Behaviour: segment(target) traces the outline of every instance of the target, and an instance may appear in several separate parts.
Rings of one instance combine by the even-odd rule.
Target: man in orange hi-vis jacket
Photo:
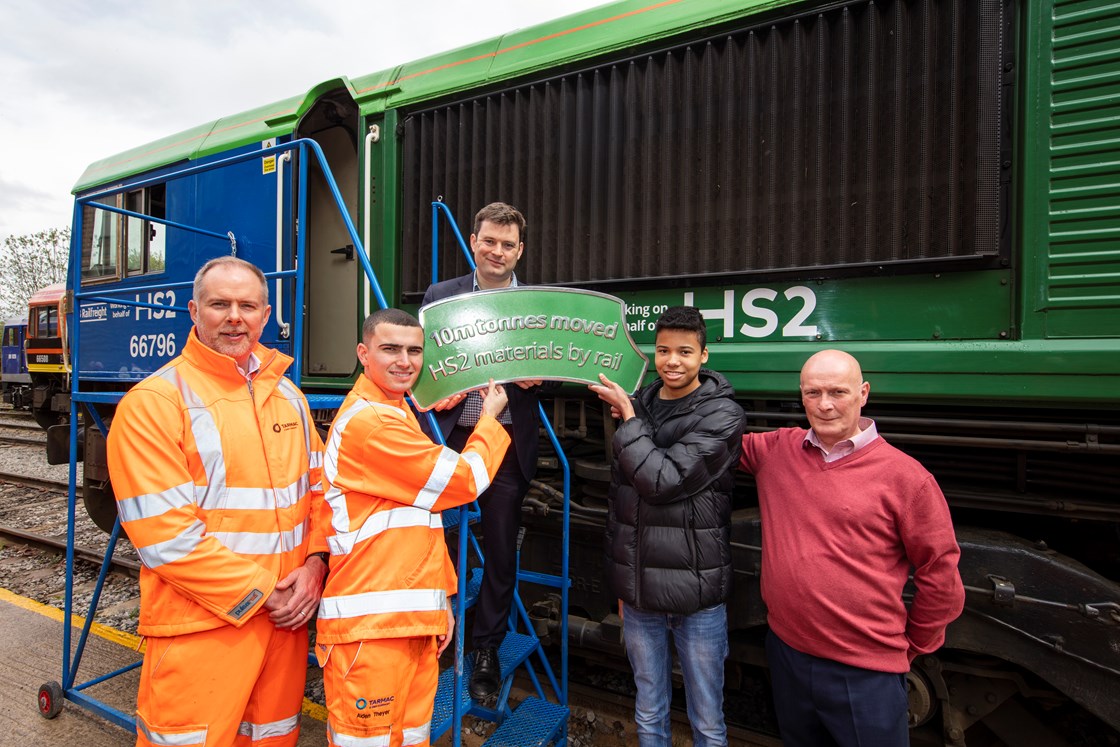
[[[108,462],[121,522],[142,560],[139,632],[148,638],[137,700],[137,745],[252,745],[290,747],[297,743],[307,664],[308,636],[306,622],[318,603],[326,568],[323,555],[308,555],[313,504],[322,503],[322,445],[303,394],[283,375],[293,359],[257,344],[270,312],[266,279],[258,268],[238,258],[222,257],[207,262],[197,273],[189,309],[194,326],[180,356],[132,388],[120,402],[108,438]]]
[[[507,404],[505,389],[492,383],[483,395],[482,414],[461,453],[433,443],[423,432],[403,398],[421,374],[425,336],[417,320],[406,312],[388,308],[367,317],[356,353],[365,370],[337,413],[328,438],[324,464],[325,506],[330,569],[316,622],[316,653],[323,670],[331,745],[428,746],[438,675],[438,657],[451,640],[453,621],[448,595],[455,592],[457,577],[445,544],[440,512],[475,500],[490,484],[511,441],[496,417]]]

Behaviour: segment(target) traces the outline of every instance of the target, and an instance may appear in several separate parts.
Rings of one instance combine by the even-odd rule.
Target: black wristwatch
[[[329,553],[324,551],[319,552],[311,553],[307,557],[317,557],[325,564],[329,566]]]

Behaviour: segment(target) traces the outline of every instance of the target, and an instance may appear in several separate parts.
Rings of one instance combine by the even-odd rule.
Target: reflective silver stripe
[[[430,737],[430,723],[422,726],[404,729],[402,745],[406,747],[427,742]]]
[[[303,427],[305,440],[305,453],[311,455],[311,430],[314,426],[309,416],[305,398],[300,390],[288,379],[281,376],[277,388],[286,398],[296,412],[301,421]]]
[[[256,555],[279,554],[299,547],[303,542],[307,520],[289,531],[279,532],[212,532],[208,535],[216,539],[233,552],[245,555]]]
[[[476,491],[476,495],[480,495],[490,486],[490,479],[483,459],[478,453],[473,452],[462,453],[462,458],[466,461],[471,469],[475,483]]]
[[[173,562],[189,555],[198,545],[201,541],[205,530],[204,524],[197,520],[192,523],[190,527],[172,539],[144,547],[137,547],[136,551],[144,565],[150,568],[155,568],[167,563]]]
[[[238,731],[239,735],[248,736],[254,742],[264,739],[283,736],[293,733],[299,725],[299,714],[287,718],[269,723],[258,724],[244,721],[240,723]]]
[[[415,506],[430,510],[441,495],[453,477],[461,454],[446,447],[442,447],[440,453],[425,485],[417,495],[413,502]]]
[[[344,734],[340,734],[331,724],[328,724],[331,744],[335,745],[335,747],[388,747],[390,743],[391,734],[376,736],[361,737]]]
[[[309,452],[309,467],[314,468],[320,468],[323,466],[324,456],[321,451]]]
[[[290,507],[297,504],[310,490],[309,476],[303,473],[293,484],[283,488],[268,489],[241,487],[228,487],[220,502],[206,507],[209,509],[270,510]],[[161,515],[169,510],[196,503],[201,505],[207,494],[207,487],[184,483],[161,492],[119,500],[118,505],[122,521],[129,521]]]
[[[324,493],[324,499],[332,511],[332,519],[331,524],[336,533],[344,533],[349,531],[349,515],[347,506],[342,493],[337,487],[332,484]],[[340,530],[335,526],[341,524],[343,528]]]
[[[201,508],[212,508],[220,502],[226,483],[226,470],[220,435],[212,414],[197,394],[196,395],[176,369],[167,369],[157,374],[176,387],[184,401],[189,413],[191,429],[207,479],[207,485],[201,490],[201,497],[196,491],[196,501]]]
[[[205,745],[208,729],[198,731],[178,733],[165,733],[153,731],[139,715],[137,715],[137,728],[147,739],[151,744],[172,747],[185,747],[195,745]]]
[[[365,407],[365,401],[360,400],[337,416],[332,426],[326,446],[324,456],[323,473],[330,487],[325,494],[325,499],[332,510],[332,527],[336,533],[349,532],[349,519],[348,508],[340,490],[334,485],[338,472],[338,459],[342,436],[350,420]]]
[[[381,403],[360,399],[338,415],[334,422],[326,445],[323,466],[324,475],[330,486],[325,495],[325,499],[332,510],[331,526],[337,534],[350,532],[350,519],[345,499],[342,493],[335,485],[338,474],[338,458],[342,438],[348,424],[358,413],[367,408],[382,408],[407,420],[407,414],[399,408]]]
[[[322,598],[319,607],[318,616],[323,619],[337,619],[359,617],[364,615],[422,611],[434,611],[445,610],[447,606],[446,592],[441,589],[410,589],[404,590],[381,591]]]
[[[269,510],[287,508],[297,504],[310,490],[309,476],[305,473],[287,487],[275,488],[227,487],[220,501],[215,505],[208,505],[207,509]],[[196,497],[200,504],[206,490],[204,486],[193,486]]]
[[[403,506],[378,512],[368,517],[359,530],[331,536],[327,539],[333,555],[345,555],[350,553],[356,544],[390,529],[410,527],[422,527],[434,529],[443,529],[441,514],[435,514],[423,509]]]
[[[118,500],[118,510],[122,523],[161,515],[173,509],[193,504],[194,491],[196,486],[191,482],[169,488],[159,493],[146,494],[124,499]]]

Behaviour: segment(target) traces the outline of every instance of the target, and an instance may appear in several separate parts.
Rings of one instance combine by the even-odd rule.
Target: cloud
[[[163,0],[159,2],[64,0],[36,3],[19,0],[0,0],[0,195],[0,238],[69,224],[72,207],[71,189],[89,164],[125,150],[231,114],[304,93],[318,83],[343,75],[354,78],[595,5],[598,0],[488,0],[482,4],[443,0],[395,4],[350,0],[323,3],[301,0],[270,4],[243,0]]]
[[[7,177],[4,173],[0,171],[0,241],[10,236],[27,234],[50,228],[61,228],[70,224],[69,213],[59,213],[60,202],[59,197],[47,191]],[[69,205],[70,200],[64,200],[65,204]]]

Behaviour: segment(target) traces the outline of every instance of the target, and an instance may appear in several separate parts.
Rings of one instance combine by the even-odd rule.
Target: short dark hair
[[[495,224],[504,226],[517,225],[519,241],[524,242],[527,226],[525,218],[518,209],[504,202],[493,202],[480,209],[474,218],[473,234],[478,234],[484,221],[488,221]]]
[[[696,307],[688,306],[674,306],[667,309],[659,316],[654,328],[655,336],[664,329],[696,332],[699,338],[700,350],[706,349],[706,324],[700,312]]]
[[[387,308],[374,311],[365,319],[362,329],[362,339],[363,343],[371,338],[379,324],[385,323],[400,326],[421,328],[421,324],[412,314],[396,308]]]

